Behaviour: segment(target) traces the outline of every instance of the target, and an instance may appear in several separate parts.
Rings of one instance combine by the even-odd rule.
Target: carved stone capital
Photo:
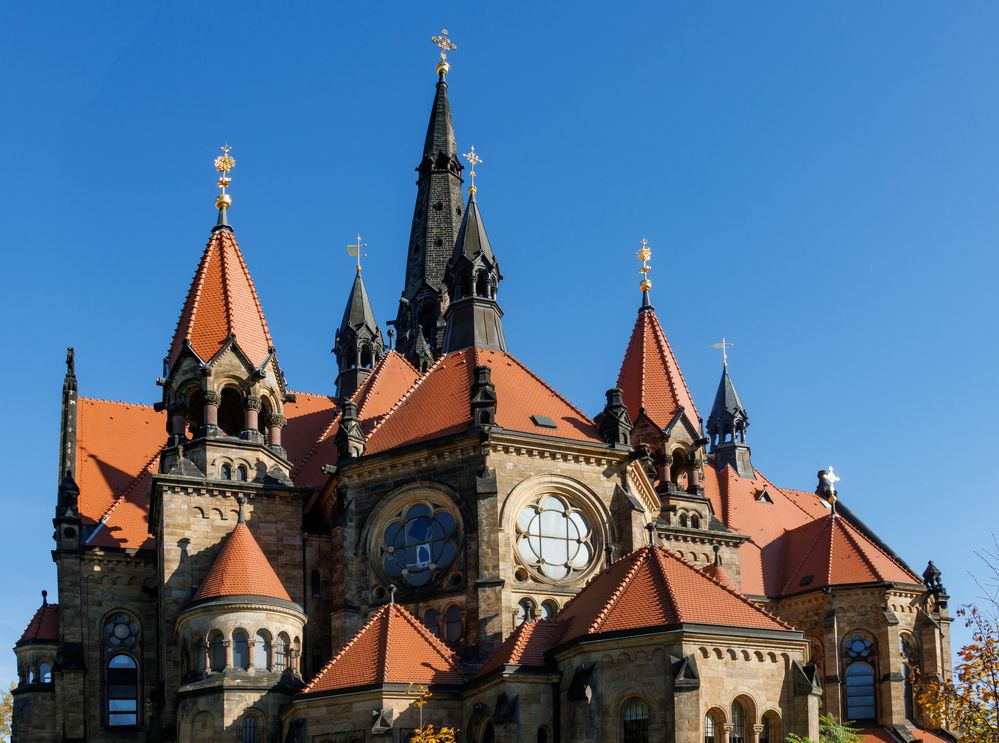
[[[268,417],[266,421],[268,425],[272,427],[281,428],[285,426],[287,422],[286,418],[279,414],[275,413],[271,413]]]
[[[247,410],[260,411],[262,408],[262,402],[260,396],[251,395],[247,395],[244,400],[244,405]]]
[[[221,392],[214,390],[205,390],[203,394],[203,398],[206,405],[217,407],[221,404]]]

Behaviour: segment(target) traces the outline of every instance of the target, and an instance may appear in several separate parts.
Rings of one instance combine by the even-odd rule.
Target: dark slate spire
[[[462,217],[461,171],[451,114],[446,77],[450,65],[442,60],[437,69],[439,78],[426,134],[422,158],[418,166],[418,189],[408,248],[405,281],[395,325],[398,333],[396,349],[418,367],[427,360],[419,357],[417,343],[421,332],[432,359],[440,355],[444,329],[443,313],[446,302],[443,279],[445,268],[455,242]]]
[[[749,418],[730,377],[726,361],[723,365],[723,372],[707,424],[707,429],[717,468],[721,470],[727,465],[731,465],[741,477],[754,478],[755,474],[750,459],[750,448],[746,442],[746,430],[749,424]]]
[[[473,186],[452,255],[445,272],[445,281],[451,300],[445,313],[446,325],[443,344],[443,353],[470,347],[507,351],[501,320],[503,313],[496,300],[498,284],[502,277],[478,208]]]
[[[337,360],[338,372],[336,383],[338,399],[342,400],[352,395],[371,372],[372,368],[384,354],[384,345],[380,329],[375,319],[362,277],[359,265],[357,270],[341,323],[337,331],[333,352]]]

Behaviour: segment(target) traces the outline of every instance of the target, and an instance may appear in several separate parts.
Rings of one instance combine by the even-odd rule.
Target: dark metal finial
[[[720,556],[720,549],[721,549],[719,544],[713,544],[714,556],[714,562],[713,564],[717,567],[721,567],[722,564]]]
[[[41,593],[43,601],[43,606],[47,606],[47,597],[48,593],[47,590],[42,589]]]
[[[395,330],[390,328],[387,332],[389,340],[389,349],[390,351],[394,349],[394,345],[393,341],[395,334]]]
[[[655,522],[650,521],[645,527],[649,534],[649,546],[651,547],[655,546]]]
[[[612,566],[614,562],[614,554],[616,549],[613,544],[607,544],[605,548],[606,558],[606,567],[608,568]]]
[[[66,373],[67,376],[75,376],[75,353],[74,348],[71,346],[67,348],[66,363],[67,370]]]
[[[397,588],[394,584],[389,584],[388,588],[390,599],[390,605],[395,605],[395,595]]]
[[[236,500],[239,506],[238,519],[237,524],[245,524],[245,508],[246,500],[245,496],[241,495],[236,496]]]

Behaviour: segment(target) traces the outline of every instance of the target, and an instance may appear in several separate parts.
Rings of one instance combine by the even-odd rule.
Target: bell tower
[[[717,346],[723,350],[723,370],[707,425],[707,430],[716,467],[720,470],[730,464],[742,478],[755,478],[755,472],[750,459],[750,448],[747,443],[746,433],[749,423],[748,415],[730,377],[727,365],[727,349],[729,345],[725,339]]]
[[[336,381],[337,399],[342,401],[354,394],[384,354],[384,345],[381,332],[374,315],[362,277],[360,257],[362,244],[358,234],[356,247],[357,259],[356,273],[340,326],[337,331],[333,352],[336,358],[339,372]]]

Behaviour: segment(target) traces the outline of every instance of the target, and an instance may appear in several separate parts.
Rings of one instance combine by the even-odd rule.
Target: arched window
[[[270,665],[271,644],[270,635],[264,630],[260,630],[256,633],[253,651],[253,667],[259,669],[268,669]]]
[[[759,743],[780,743],[781,739],[780,728],[780,720],[776,713],[772,711],[768,711],[762,718],[762,729],[759,736]]]
[[[428,609],[425,613],[423,619],[423,623],[431,633],[440,638],[439,616],[437,611],[433,609]]]
[[[452,605],[445,612],[444,618],[445,622],[444,636],[445,641],[451,644],[456,644],[462,639],[463,631],[460,606]]]
[[[693,514],[690,518],[690,528],[695,529],[700,529],[700,518],[698,514]]]
[[[233,633],[233,668],[249,669],[250,660],[249,645],[247,633],[241,630],[238,630]]]
[[[745,707],[741,701],[735,700],[732,705],[732,712],[731,717],[732,725],[732,729],[729,735],[729,743],[743,743],[747,739],[746,732],[746,728],[747,716]]]
[[[235,480],[241,482],[245,482],[247,479],[247,469],[243,464],[237,466],[235,474]]]
[[[554,617],[558,611],[558,607],[555,601],[549,599],[541,603],[541,617],[544,619],[549,619]]]
[[[622,708],[621,724],[622,734],[621,739],[623,743],[647,743],[649,739],[648,721],[649,717],[649,706],[642,700],[635,697],[625,702]]]
[[[138,725],[138,669],[135,660],[127,654],[119,653],[111,657],[107,664],[106,677],[107,723],[109,727],[132,727]]]
[[[683,528],[688,528],[688,519],[686,514],[681,514],[679,517],[679,526]]]
[[[716,735],[715,722],[711,714],[710,713],[704,716],[704,743],[716,743],[715,736]]]
[[[914,721],[914,702],[913,693],[912,672],[908,664],[904,664],[901,666],[903,682],[904,706],[905,718],[910,721]]]
[[[260,743],[260,725],[257,716],[252,714],[247,714],[243,719],[241,729],[241,743]]]
[[[492,722],[487,720],[483,726],[480,737],[480,743],[495,743],[495,730]]]
[[[285,633],[280,633],[275,645],[274,670],[282,673],[288,666],[289,638]]]
[[[261,409],[258,414],[258,431],[262,434],[267,434],[268,422],[272,412],[272,408],[269,401],[266,397],[261,400]]]
[[[209,637],[210,670],[213,672],[220,672],[224,670],[226,665],[226,653],[224,639],[222,633],[216,630]]]
[[[515,625],[519,626],[525,622],[529,622],[533,620],[536,606],[533,600],[529,598],[522,598],[517,605],[517,613],[515,619]]]
[[[671,475],[671,479],[679,490],[685,491],[688,483],[688,461],[686,453],[681,449],[677,449],[672,452]]]
[[[872,641],[860,633],[846,637],[843,644],[843,650],[845,669],[846,701],[846,715],[849,720],[856,721],[874,720],[876,715],[875,700],[875,674],[874,665],[875,649]]]
[[[220,476],[222,480],[232,480],[232,467],[229,463],[225,463],[221,465],[220,472]]]
[[[314,599],[319,599],[321,596],[321,576],[319,570],[312,570],[310,576],[311,594]]]
[[[52,665],[48,660],[44,660],[39,664],[38,679],[41,684],[48,684],[52,683]]]
[[[241,394],[234,387],[227,387],[221,391],[221,400],[218,411],[218,424],[225,435],[232,436],[238,436],[243,428],[245,417]]]
[[[27,683],[32,684],[36,682],[37,678],[36,673],[34,668],[28,665],[27,670]]]

